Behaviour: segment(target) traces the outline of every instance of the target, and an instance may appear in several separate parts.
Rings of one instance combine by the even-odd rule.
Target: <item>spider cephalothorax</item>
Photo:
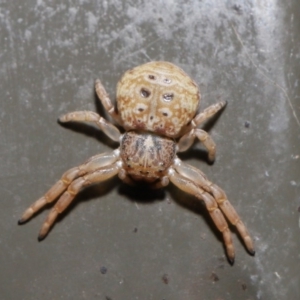
[[[193,144],[196,137],[207,148],[209,160],[215,160],[215,144],[209,135],[203,130],[198,128],[199,125],[222,109],[226,103],[222,101],[207,108],[202,112],[196,114],[200,100],[200,94],[197,85],[183,70],[168,62],[151,62],[127,71],[120,80],[117,87],[117,109],[113,105],[100,81],[96,80],[96,92],[105,109],[117,124],[125,129],[122,135],[117,127],[96,113],[88,111],[78,111],[66,114],[60,118],[60,122],[79,121],[93,122],[108,136],[113,140],[120,143],[120,147],[110,153],[105,153],[94,156],[81,165],[65,172],[57,183],[43,196],[31,205],[24,213],[19,221],[20,225],[31,218],[36,212],[49,203],[57,201],[42,226],[39,236],[40,241],[46,236],[58,215],[66,209],[81,189],[92,184],[97,183],[118,175],[120,179],[129,184],[135,184],[141,181],[145,181],[154,188],[165,187],[171,182],[180,189],[195,196],[198,200],[203,200],[210,215],[216,226],[223,235],[228,258],[232,263],[234,259],[234,250],[231,234],[226,219],[237,228],[249,252],[254,255],[254,246],[246,228],[222,189],[208,180],[200,170],[190,165],[183,163],[175,153],[185,151]]]

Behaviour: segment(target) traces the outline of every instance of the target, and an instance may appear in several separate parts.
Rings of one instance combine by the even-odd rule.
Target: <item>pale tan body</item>
[[[79,121],[93,122],[108,136],[113,140],[120,143],[120,147],[113,152],[96,155],[81,165],[65,172],[61,178],[48,192],[29,207],[24,213],[19,221],[20,224],[26,222],[39,210],[46,205],[58,199],[44,223],[39,234],[40,241],[46,236],[57,217],[61,213],[67,208],[81,189],[92,184],[104,181],[116,175],[126,183],[134,184],[140,181],[145,181],[155,188],[165,187],[171,182],[177,187],[203,201],[217,228],[222,232],[229,260],[233,263],[235,254],[230,231],[226,219],[236,227],[250,253],[254,254],[253,242],[245,226],[233,207],[228,200],[223,190],[208,180],[202,172],[194,167],[184,163],[177,157],[176,153],[187,150],[193,143],[196,137],[202,142],[208,151],[209,160],[215,160],[215,144],[207,133],[197,127],[225,106],[226,102],[220,102],[207,108],[203,112],[196,115],[200,100],[200,95],[198,87],[181,69],[170,63],[164,62],[153,62],[139,66],[126,72],[119,82],[117,89],[117,110],[113,105],[100,81],[96,80],[96,92],[105,109],[116,122],[126,130],[122,135],[118,128],[94,112],[84,111],[73,112],[60,117],[60,122]]]

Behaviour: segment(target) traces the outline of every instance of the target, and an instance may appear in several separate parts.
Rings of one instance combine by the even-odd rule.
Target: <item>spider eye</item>
[[[144,88],[142,88],[140,92],[142,97],[147,98],[149,97],[151,93],[147,90]]]
[[[172,93],[166,93],[168,94],[164,94],[163,97],[164,101],[169,102],[173,100],[174,96],[174,94]]]

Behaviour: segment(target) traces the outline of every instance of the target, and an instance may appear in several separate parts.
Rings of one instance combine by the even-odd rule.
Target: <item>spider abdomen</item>
[[[144,133],[137,133],[133,131],[125,133],[122,139],[120,148],[121,152],[121,156],[123,163],[123,167],[133,180],[144,180],[150,182],[152,182],[162,177],[173,162],[176,152],[176,145],[175,141],[169,138],[156,135],[156,134],[146,132]]]
[[[163,62],[152,62],[144,64],[126,72],[120,80],[117,87],[117,103],[119,115],[125,130],[142,130],[155,133],[169,137],[176,138],[181,135],[187,125],[194,117],[198,108],[200,97],[199,89],[195,82],[180,68],[168,62]]]

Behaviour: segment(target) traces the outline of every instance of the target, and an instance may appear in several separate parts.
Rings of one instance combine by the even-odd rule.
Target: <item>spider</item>
[[[228,200],[223,190],[212,182],[198,169],[181,161],[175,154],[188,150],[197,138],[207,148],[209,161],[213,161],[215,157],[216,146],[209,134],[197,127],[202,123],[222,109],[226,104],[225,100],[215,104],[197,114],[200,101],[200,92],[196,84],[182,69],[168,62],[158,61],[144,64],[127,71],[117,84],[117,108],[113,105],[100,80],[96,80],[95,86],[96,92],[104,108],[113,120],[126,131],[122,134],[116,126],[94,112],[88,111],[77,111],[65,114],[58,119],[62,123],[71,121],[80,122],[92,122],[97,126],[112,140],[120,143],[119,148],[109,153],[98,154],[90,158],[84,163],[65,172],[59,180],[39,199],[30,206],[22,215],[19,224],[26,222],[38,211],[49,203],[57,201],[49,213],[39,232],[38,240],[44,239],[58,216],[68,207],[80,190],[90,185],[104,181],[116,175],[125,183],[132,184],[144,181],[154,188],[161,188],[167,186],[170,182],[183,191],[193,195],[198,199],[203,201],[214,223],[223,236],[227,256],[230,262],[234,262],[235,253],[231,235],[226,219],[236,227],[250,254],[255,255],[253,242],[244,224],[235,210]]]

